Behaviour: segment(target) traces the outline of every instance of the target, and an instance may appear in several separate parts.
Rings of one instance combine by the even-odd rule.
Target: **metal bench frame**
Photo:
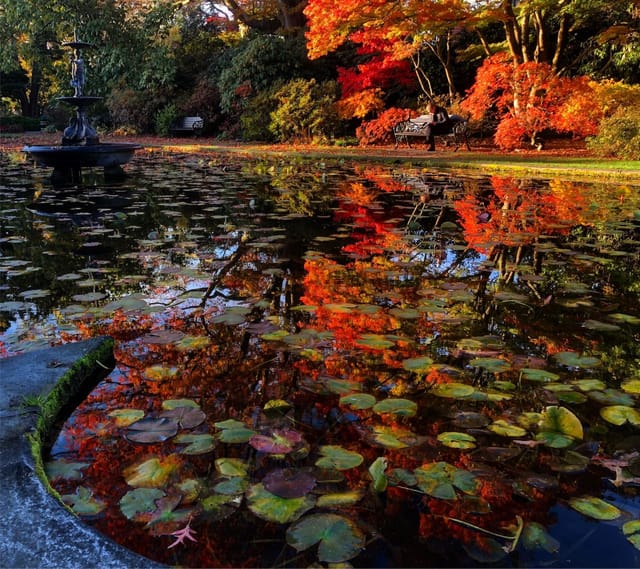
[[[421,117],[399,122],[393,128],[393,132],[395,139],[395,147],[397,148],[400,142],[406,142],[407,146],[411,149],[411,138],[418,138],[423,137],[427,143],[426,127],[429,123],[428,119]],[[467,150],[471,149],[467,134],[468,128],[468,121],[459,115],[451,115],[451,119],[453,123],[451,131],[445,134],[436,134],[435,138],[441,140],[445,146],[455,145],[454,151],[457,151],[462,144],[466,145]]]
[[[182,117],[172,124],[170,128],[171,133],[181,133],[179,132],[193,133],[196,135],[200,135],[204,127],[204,120],[200,117],[195,116],[193,117]]]

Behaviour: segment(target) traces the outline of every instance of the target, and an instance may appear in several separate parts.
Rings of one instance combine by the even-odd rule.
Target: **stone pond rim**
[[[52,167],[56,169],[67,168],[100,167],[110,168],[120,166],[130,161],[137,150],[143,147],[139,143],[100,143],[92,145],[39,145],[23,146],[22,151],[30,155],[38,165]]]

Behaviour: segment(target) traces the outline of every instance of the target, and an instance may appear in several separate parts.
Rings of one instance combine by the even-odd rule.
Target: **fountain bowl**
[[[143,147],[138,143],[99,143],[90,145],[39,145],[23,146],[22,151],[30,156],[38,165],[64,169],[69,168],[73,169],[87,167],[102,167],[109,168],[119,166],[128,162],[132,159],[135,151]]]

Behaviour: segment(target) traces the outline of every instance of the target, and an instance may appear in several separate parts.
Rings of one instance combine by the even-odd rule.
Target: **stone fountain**
[[[76,183],[81,181],[81,169],[85,167],[104,167],[105,176],[121,176],[123,172],[121,166],[131,160],[136,149],[142,148],[138,143],[100,143],[96,131],[87,118],[87,109],[103,98],[84,95],[84,87],[86,80],[86,72],[81,50],[92,47],[92,44],[79,40],[74,30],[74,40],[61,45],[73,49],[73,54],[70,85],[74,88],[74,95],[61,97],[58,100],[75,107],[75,116],[71,118],[69,125],[64,131],[60,145],[32,145],[23,147],[22,151],[26,153],[39,165],[54,168],[51,179],[55,183]]]

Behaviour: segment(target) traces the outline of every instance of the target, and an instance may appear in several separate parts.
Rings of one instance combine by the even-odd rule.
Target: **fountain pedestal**
[[[64,131],[61,144],[52,146],[31,145],[23,147],[22,151],[29,155],[39,165],[54,168],[51,179],[54,184],[77,183],[81,182],[81,168],[86,167],[103,167],[106,177],[121,177],[124,173],[122,165],[130,161],[137,149],[142,147],[136,143],[100,143],[96,130],[90,123],[87,116],[87,109],[103,98],[83,95],[83,90],[86,79],[84,63],[80,50],[91,46],[91,44],[78,40],[74,31],[74,40],[61,44],[73,49],[72,74],[70,85],[74,87],[74,95],[61,97],[57,99],[75,108],[75,115],[70,121],[69,125]]]

